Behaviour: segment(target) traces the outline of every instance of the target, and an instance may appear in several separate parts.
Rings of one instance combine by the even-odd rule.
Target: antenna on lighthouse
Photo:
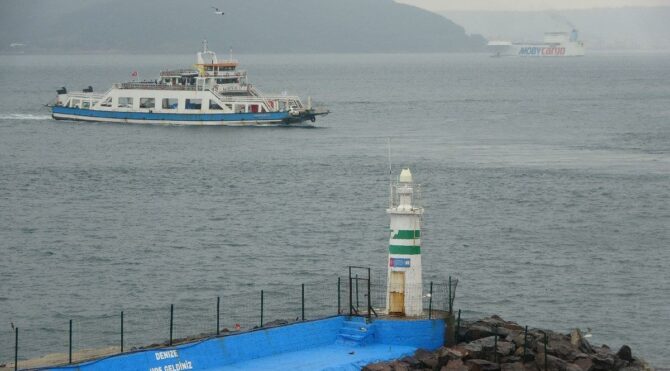
[[[388,154],[389,176],[389,208],[392,207],[393,201],[393,189],[392,172],[391,151],[391,139],[389,136],[387,139]]]

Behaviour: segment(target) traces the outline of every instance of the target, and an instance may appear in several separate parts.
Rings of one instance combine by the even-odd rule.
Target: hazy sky
[[[433,11],[450,10],[547,10],[570,9],[605,7],[640,6],[670,6],[670,0],[395,0],[398,2],[405,3],[428,9]]]

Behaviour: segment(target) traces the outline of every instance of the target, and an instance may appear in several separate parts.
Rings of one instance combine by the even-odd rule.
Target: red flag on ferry
[[[138,76],[138,72],[136,70],[132,72],[131,75],[132,77],[136,77]]]

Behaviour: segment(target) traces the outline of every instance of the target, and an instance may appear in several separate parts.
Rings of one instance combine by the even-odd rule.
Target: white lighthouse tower
[[[390,216],[390,232],[387,286],[387,298],[386,309],[388,314],[415,316],[421,315],[423,311],[422,300],[422,277],[420,231],[421,217],[423,213],[423,209],[415,205],[415,193],[417,186],[413,182],[412,175],[409,169],[405,168],[401,172],[397,182],[391,186],[391,198],[390,207],[387,211]]]

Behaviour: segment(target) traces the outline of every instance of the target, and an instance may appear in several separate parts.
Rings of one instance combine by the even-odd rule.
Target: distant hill
[[[541,40],[545,31],[570,31],[572,24],[579,30],[588,50],[670,50],[670,7],[624,7],[622,8],[603,8],[534,12],[469,11],[446,11],[440,13],[464,26],[468,32],[480,33],[489,39],[501,39],[525,41]]]
[[[390,0],[224,0],[193,1],[183,0],[0,0],[0,52],[24,50],[28,52],[107,52],[174,53],[191,52],[199,47],[202,39],[207,38],[212,46],[234,47],[237,52],[441,52],[481,50],[486,41],[480,36],[466,34],[463,28],[442,16],[412,6],[396,3]],[[219,7],[227,13],[223,16],[214,14],[213,5]]]

